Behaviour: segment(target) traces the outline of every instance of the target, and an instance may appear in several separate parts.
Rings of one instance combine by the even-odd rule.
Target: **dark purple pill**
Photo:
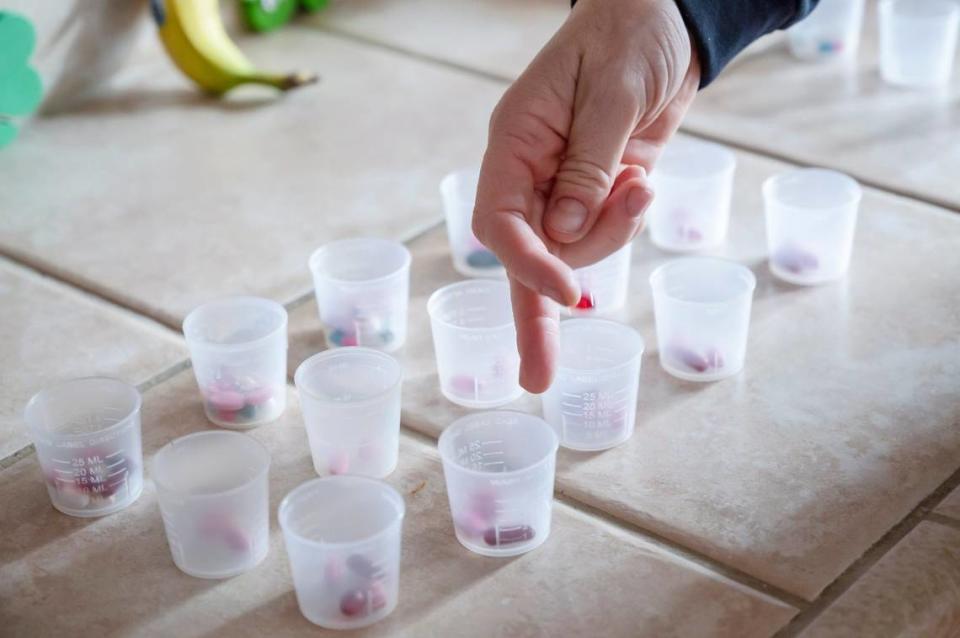
[[[355,554],[348,557],[346,564],[353,572],[362,577],[372,579],[382,575],[381,570],[369,559],[365,556],[359,554]]]
[[[513,544],[530,540],[534,538],[535,534],[533,527],[525,525],[515,525],[517,526],[493,527],[489,528],[483,533],[484,542],[490,546],[500,546]]]

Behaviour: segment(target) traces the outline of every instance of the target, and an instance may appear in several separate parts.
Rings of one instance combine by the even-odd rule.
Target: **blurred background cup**
[[[252,569],[267,556],[269,544],[269,510],[268,479],[270,456],[266,448],[253,438],[237,432],[206,431],[183,436],[165,445],[154,457],[152,467],[159,505],[173,561],[180,570],[194,577],[215,579],[232,577]]]
[[[756,285],[756,277],[747,267],[727,260],[704,257],[689,257],[671,261],[657,268],[649,277],[653,294],[656,329],[661,367],[671,375],[687,381],[714,381],[736,375],[744,365],[753,293]]]
[[[560,325],[560,351],[557,372],[552,384],[542,398],[544,417],[559,435],[561,445],[569,449],[590,451],[611,448],[629,439],[633,432],[636,417],[638,386],[644,343],[639,333],[631,327],[610,320],[590,318],[565,320]]]
[[[881,75],[886,82],[895,85],[920,88],[941,86],[949,82],[955,56],[960,18],[960,4],[952,0],[882,0],[879,5],[880,47],[880,65]]]
[[[728,228],[736,159],[732,151],[718,144],[686,138],[676,137],[668,143],[650,176],[651,184],[656,195],[647,214],[652,242],[660,248],[671,251],[694,251],[723,244]]]
[[[505,270],[494,254],[479,242],[472,230],[472,218],[480,170],[476,168],[469,168],[453,172],[445,176],[441,182],[440,189],[446,221],[446,226],[454,267],[461,274],[467,277],[505,277]]]
[[[24,416],[29,436],[35,447],[50,499],[56,509],[71,516],[90,517],[105,515],[127,507],[140,496],[143,486],[143,467],[141,443],[141,396],[133,386],[115,379],[93,377],[72,380],[44,389],[32,397],[26,406]]]
[[[622,309],[626,302],[631,269],[632,241],[612,254],[591,265],[575,269],[574,275],[581,289],[581,298],[573,308],[562,308],[565,314],[577,316],[610,315]]]
[[[791,283],[805,285],[824,283],[842,278],[849,268],[862,189],[856,181],[843,173],[824,169],[794,169],[772,176],[765,181],[762,188],[765,206],[766,230],[771,272],[779,278]]]
[[[789,28],[787,32],[790,51],[798,59],[809,61],[821,61],[833,59],[854,57],[858,49],[863,20],[864,0],[820,0],[816,7],[808,17]]]
[[[361,346],[391,352],[401,348],[406,339],[411,255],[402,243],[390,240],[374,238],[357,238],[341,240],[326,244],[311,255],[309,265],[314,280],[316,300],[328,347]]]
[[[438,373],[442,394],[453,403],[470,408],[488,408],[503,405],[521,396],[523,391],[519,384],[519,358],[508,283],[502,280],[472,279],[443,287],[434,292],[428,300],[427,308],[430,318]]]
[[[237,296],[223,298],[203,304],[191,312],[183,322],[183,331],[190,351],[193,368],[203,398],[207,419],[220,426],[235,429],[246,429],[276,420],[282,415],[286,405],[287,311],[277,302],[256,297]]]
[[[300,611],[310,622],[331,629],[354,629],[370,625],[388,616],[398,604],[402,526],[406,507],[400,494],[390,486],[372,478],[356,476],[332,476],[307,481],[289,493],[280,504],[279,515]]]
[[[509,411],[494,411],[472,414],[458,419],[444,430],[438,441],[456,537],[468,550],[482,555],[500,557],[513,556],[530,551],[545,542],[550,533],[555,467],[558,439],[553,429],[544,420],[531,415]]]
[[[391,355],[372,349],[358,347],[331,350],[312,356],[300,365],[295,374],[295,383],[298,390],[314,466],[318,474],[356,474],[382,478],[390,474],[397,464],[401,407],[401,366]]]

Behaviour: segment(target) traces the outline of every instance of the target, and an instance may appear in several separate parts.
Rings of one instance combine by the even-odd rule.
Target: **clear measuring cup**
[[[398,603],[402,521],[406,510],[401,495],[390,486],[375,479],[357,476],[330,476],[305,482],[289,493],[279,505],[279,521],[282,528],[300,611],[310,622],[331,629],[355,629],[373,624],[392,613]]]
[[[727,148],[718,144],[687,138],[674,138],[665,148],[650,176],[655,196],[647,213],[652,243],[665,250],[676,251],[694,251],[723,244],[727,234],[736,161],[734,153]]]
[[[438,441],[456,537],[469,550],[482,555],[504,557],[525,553],[541,545],[550,534],[556,454],[559,440],[552,428],[539,417],[511,411],[493,411],[473,414],[458,419],[444,430]]]
[[[158,502],[173,560],[179,569],[189,575],[201,578],[227,578],[248,571],[260,563],[267,555],[269,543],[268,477],[270,456],[266,448],[254,439],[238,432],[206,431],[183,436],[167,444],[155,455],[152,465],[153,478],[157,486]]]
[[[430,316],[438,372],[442,395],[456,404],[471,408],[486,408],[502,405],[518,398],[523,393],[519,383],[519,358],[508,285],[506,281],[474,279],[449,285],[434,292],[428,300],[428,312]]]
[[[591,265],[573,270],[581,289],[581,297],[575,307],[565,309],[566,313],[576,316],[602,315],[616,311],[623,307],[626,301],[629,280],[632,251],[632,243],[628,243],[616,252]]]
[[[281,305],[271,300],[246,296],[223,298],[206,303],[193,310],[183,322],[183,331],[190,351],[194,372],[203,398],[206,417],[219,426],[235,429],[246,429],[276,420],[284,412],[286,401],[287,312]]]
[[[755,276],[747,267],[722,259],[698,257],[673,260],[657,268],[649,277],[653,293],[656,328],[661,366],[671,375],[688,381],[714,381],[738,374],[744,364],[753,292],[756,284]]]
[[[882,78],[888,83],[901,86],[923,88],[940,86],[949,82],[954,60],[960,22],[960,5],[953,1],[945,0],[881,0],[879,5],[880,47],[880,69]]]
[[[558,369],[552,385],[542,397],[544,418],[556,429],[562,446],[576,450],[601,450],[615,446],[627,440],[633,433],[636,415],[638,384],[644,343],[640,334],[628,326],[609,320],[591,318],[566,320],[561,323],[560,353]]]
[[[505,273],[503,266],[492,252],[479,242],[472,230],[472,215],[476,197],[480,169],[472,168],[449,173],[441,182],[440,189],[445,214],[447,231],[454,267],[461,274],[468,277],[502,277]]]
[[[796,58],[809,61],[822,61],[855,55],[858,48],[863,15],[864,0],[821,0],[809,16],[787,30],[790,51]]]
[[[397,464],[401,407],[401,366],[391,355],[376,350],[360,347],[331,350],[312,356],[300,365],[295,374],[295,381],[299,394],[315,469],[318,474],[358,474],[381,478],[391,473]]]
[[[768,178],[763,184],[770,269],[775,276],[791,283],[808,285],[841,279],[847,272],[851,257],[859,204],[863,192],[855,180],[839,172],[822,169],[793,169]]]
[[[66,514],[79,517],[95,517],[115,512],[131,504],[140,496],[143,486],[143,467],[141,441],[141,396],[133,386],[111,378],[91,377],[72,380],[45,389],[33,396],[26,406],[24,416],[30,438],[34,445],[53,507]]]
[[[374,238],[357,238],[334,241],[313,252],[308,264],[313,276],[320,318],[329,347],[362,346],[390,352],[399,349],[406,340],[411,255],[404,245],[396,241]]]

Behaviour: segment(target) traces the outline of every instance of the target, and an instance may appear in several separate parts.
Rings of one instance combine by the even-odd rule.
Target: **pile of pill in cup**
[[[519,361],[509,289],[501,264],[473,235],[469,224],[478,170],[452,172],[441,185],[454,269],[472,277],[440,288],[427,301],[440,393],[454,404],[478,410],[449,424],[438,439],[454,536],[469,552],[502,558],[531,551],[549,539],[557,447],[578,451],[610,450],[631,439],[636,423],[644,340],[635,328],[615,320],[627,304],[633,251],[632,242],[597,263],[574,271],[583,295],[561,323],[557,375],[542,399],[542,417],[498,408],[520,398]],[[332,241],[309,257],[320,321],[329,348],[303,361],[294,375],[314,468],[319,477],[292,489],[277,510],[301,611],[311,622],[336,630],[363,627],[388,616],[399,603],[403,497],[383,480],[397,467],[400,434],[402,365],[392,353],[406,342],[411,254],[403,244],[373,237]],[[192,433],[169,442],[154,455],[150,468],[173,562],[181,571],[199,578],[226,578],[252,570],[266,558],[271,540],[268,480],[271,455],[263,445],[240,431],[274,422],[285,412],[287,393],[287,312],[280,304],[256,297],[229,297],[202,304],[188,315],[183,325],[204,412],[221,429]],[[85,377],[45,389],[29,401],[24,416],[53,506],[69,516],[98,516],[118,511],[138,499],[143,487],[139,391],[120,380]],[[682,381],[716,382],[737,374],[745,367],[755,275],[748,267],[716,256],[697,255],[662,261],[649,277],[652,305],[660,367]],[[770,272],[794,285],[820,284],[841,279],[849,269],[861,192],[855,180],[832,170],[798,169],[770,177],[763,186]],[[734,160],[729,150],[704,142],[678,139],[650,178],[663,192],[650,214],[651,246],[644,251],[700,252],[724,247],[729,223]]]

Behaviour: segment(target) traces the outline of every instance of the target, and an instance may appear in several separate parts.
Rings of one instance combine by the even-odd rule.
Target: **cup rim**
[[[665,179],[675,182],[694,182],[711,181],[734,172],[737,164],[736,155],[733,150],[726,146],[716,142],[694,138],[680,138],[683,145],[691,145],[701,147],[722,158],[723,165],[717,169],[701,175],[686,175],[670,171],[667,164],[658,164],[651,172],[651,179]]]
[[[142,396],[135,386],[113,377],[105,376],[87,376],[70,379],[53,384],[38,391],[28,400],[23,412],[23,417],[29,432],[43,433],[52,439],[61,440],[78,440],[111,432],[124,429],[139,415],[142,408]],[[129,392],[134,404],[126,415],[115,423],[101,429],[82,433],[58,433],[30,418],[30,414],[43,401],[56,392],[64,390],[70,386],[90,382],[105,382],[113,384],[117,387]]]
[[[385,282],[408,270],[412,261],[412,256],[408,248],[401,242],[389,239],[377,237],[351,237],[332,241],[325,244],[313,251],[308,259],[308,268],[313,276],[340,285],[349,286],[365,286]],[[402,262],[398,267],[383,275],[364,279],[344,279],[334,276],[326,270],[320,268],[319,262],[325,254],[335,249],[352,245],[371,244],[375,243],[383,247],[388,246],[392,249],[399,248],[403,257]]]
[[[323,404],[347,407],[352,406],[360,406],[376,402],[393,393],[402,383],[403,376],[402,367],[398,360],[388,353],[372,348],[355,346],[355,347],[329,349],[312,355],[298,365],[294,375],[294,384],[298,391]],[[346,403],[330,400],[322,397],[314,392],[303,383],[303,378],[309,368],[337,357],[351,357],[356,354],[371,355],[386,362],[394,369],[395,379],[388,387],[372,396],[359,400]]]
[[[196,307],[187,315],[182,324],[182,332],[189,346],[217,352],[236,352],[256,348],[274,339],[278,333],[286,334],[289,319],[287,311],[284,306],[275,301],[261,297],[246,295],[233,295],[218,298],[208,301]],[[253,304],[275,313],[280,319],[279,323],[274,329],[263,335],[254,339],[238,343],[215,343],[200,339],[190,334],[192,326],[199,321],[202,313],[218,306],[228,306],[234,304]]]
[[[565,324],[606,324],[623,332],[627,332],[639,342],[639,348],[637,352],[624,362],[602,367],[578,368],[563,365],[558,363],[556,371],[573,374],[586,374],[617,370],[621,368],[630,366],[643,356],[646,346],[645,341],[639,331],[627,324],[600,317],[574,317],[560,322],[561,340]]]
[[[446,200],[447,194],[447,187],[457,179],[469,175],[479,175],[481,168],[478,166],[473,166],[469,167],[462,167],[446,173],[440,182],[439,188],[442,198]],[[458,203],[466,204],[464,203],[474,204],[474,201],[459,196],[452,198]]]
[[[721,306],[726,305],[745,296],[751,296],[755,290],[757,281],[756,276],[751,269],[733,260],[715,257],[698,256],[672,259],[658,266],[649,276],[649,282],[655,298],[658,294],[662,294],[673,302],[698,306]],[[707,262],[727,268],[731,268],[741,274],[747,275],[747,285],[744,290],[718,301],[695,301],[677,297],[666,292],[663,285],[663,280],[667,271],[684,263],[690,263],[694,261]]]
[[[960,6],[949,0],[923,0],[923,4],[935,10],[928,14],[912,11],[902,12],[896,10],[901,7],[916,8],[916,2],[908,2],[904,0],[879,0],[880,11],[890,18],[896,13],[896,20],[900,21],[923,22],[939,22],[945,19],[949,19],[960,14]]]
[[[300,542],[317,547],[346,547],[371,542],[380,538],[393,530],[396,525],[402,523],[406,512],[406,507],[403,498],[395,488],[381,480],[365,476],[348,474],[345,475],[318,477],[305,481],[287,493],[281,501],[277,510],[278,521],[283,532],[292,535]],[[374,485],[388,496],[395,508],[395,517],[382,528],[366,536],[343,541],[324,541],[308,538],[291,527],[288,519],[290,515],[289,511],[295,498],[302,493],[310,490],[320,483],[356,483],[358,482]]]
[[[222,430],[205,430],[188,434],[169,441],[156,452],[151,460],[151,471],[155,484],[165,492],[189,499],[200,499],[217,498],[240,491],[258,481],[268,472],[271,465],[271,455],[265,445],[259,441],[249,436],[236,431]],[[239,437],[252,446],[261,455],[262,467],[254,474],[239,484],[222,490],[200,494],[194,494],[175,489],[161,479],[162,473],[157,471],[158,461],[161,454],[168,453],[177,444],[182,444],[192,439],[210,437],[222,438],[224,437],[235,438]]]
[[[437,441],[437,448],[443,463],[452,465],[459,471],[477,477],[488,478],[498,478],[511,477],[527,473],[541,466],[556,457],[560,442],[555,429],[540,417],[515,410],[490,410],[468,414],[457,419],[445,427]],[[451,456],[448,442],[454,434],[450,434],[472,421],[490,415],[509,415],[531,420],[540,428],[549,434],[552,439],[552,444],[547,452],[540,458],[522,468],[500,472],[487,472],[466,467],[461,465]]]
[[[762,193],[766,203],[774,202],[786,208],[807,211],[827,211],[839,209],[858,204],[862,200],[863,190],[860,184],[853,178],[842,172],[823,168],[809,167],[807,168],[797,168],[779,172],[765,179],[762,185]],[[838,178],[848,186],[852,186],[851,193],[848,197],[826,206],[813,206],[784,203],[773,191],[781,180],[801,174],[811,176],[829,176],[833,178]]]
[[[445,295],[457,289],[476,285],[503,288],[509,300],[509,284],[505,279],[483,278],[467,278],[441,287],[434,291],[427,300],[427,310],[430,320],[446,328],[459,331],[476,332],[497,332],[514,326],[514,319],[511,311],[509,320],[495,326],[473,327],[460,326],[442,319],[436,314],[440,298]]]

